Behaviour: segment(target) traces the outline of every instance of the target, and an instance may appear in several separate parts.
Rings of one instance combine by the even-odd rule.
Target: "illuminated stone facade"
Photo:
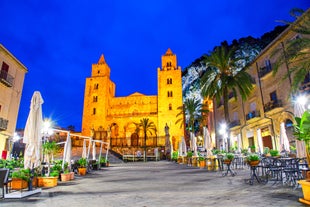
[[[5,149],[8,150],[8,140],[14,136],[21,97],[24,82],[25,74],[28,71],[26,67],[9,52],[4,46],[0,44],[0,106],[0,152]]]
[[[144,95],[137,92],[125,97],[115,97],[115,84],[110,78],[110,68],[106,62],[102,54],[97,64],[93,64],[91,77],[86,78],[83,115],[82,120],[82,135],[87,136],[93,136],[97,139],[100,139],[109,142],[112,140],[117,140],[115,144],[125,146],[142,146],[143,139],[138,139],[144,137],[142,133],[135,134],[136,127],[134,123],[139,123],[142,118],[147,118],[154,123],[157,129],[156,137],[165,137],[165,125],[169,125],[169,132],[171,140],[175,143],[174,149],[177,149],[177,144],[181,137],[185,135],[183,127],[180,128],[180,124],[175,125],[176,119],[180,119],[175,116],[180,112],[177,108],[182,105],[182,88],[181,69],[177,64],[177,57],[169,48],[166,53],[162,56],[162,67],[157,69],[158,95]],[[155,143],[158,145],[164,145],[164,143]],[[155,136],[154,132],[151,136]]]

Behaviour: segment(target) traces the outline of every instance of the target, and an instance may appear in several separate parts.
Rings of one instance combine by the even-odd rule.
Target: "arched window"
[[[169,104],[169,110],[172,110],[172,104]]]

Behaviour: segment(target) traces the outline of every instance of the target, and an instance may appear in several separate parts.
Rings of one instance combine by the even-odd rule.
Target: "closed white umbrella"
[[[187,156],[187,148],[186,144],[185,139],[186,138],[182,137],[182,146],[183,150],[182,148],[183,153],[182,151],[182,156]]]
[[[290,152],[290,150],[288,138],[287,136],[284,122],[283,121],[280,125],[280,149],[281,151],[285,151]]]
[[[241,153],[242,147],[241,135],[239,133],[237,136],[237,140],[238,150],[237,148],[238,153]]]
[[[204,146],[206,150],[207,154],[207,156],[212,156],[213,154],[211,150],[212,146],[210,134],[208,129],[206,129],[208,128],[204,126],[203,129],[204,142]]]
[[[87,154],[86,143],[86,139],[84,139],[83,142],[82,154],[82,158],[87,158]]]
[[[302,141],[296,139],[295,144],[296,142],[296,157],[299,158],[303,158],[307,156],[306,152],[305,148],[306,149],[305,143],[306,142]],[[296,102],[294,105],[294,115],[297,117],[302,117],[302,115],[305,111],[306,110],[304,104],[302,103]]]
[[[24,135],[23,142],[26,143],[24,157],[24,168],[27,168],[32,169],[41,165],[42,155],[42,150],[41,152],[42,144],[42,128],[43,124],[42,111],[42,105],[44,101],[43,100],[39,91],[35,91],[32,97],[30,107],[30,111],[27,120],[24,132]]]
[[[192,143],[193,156],[198,156],[197,151],[197,146],[196,137],[195,137],[193,132],[190,132],[191,139]]]
[[[96,146],[95,142],[93,142],[92,147],[92,156],[93,160],[96,160]]]
[[[182,139],[179,143],[179,154],[178,152],[179,156],[182,156],[183,152],[182,154],[183,149],[182,144]]]
[[[64,148],[64,152],[63,159],[62,168],[64,168],[65,161],[66,162],[67,162],[70,169],[71,164],[70,166],[71,161],[72,147],[70,132],[68,132],[67,135],[67,137]]]
[[[257,130],[257,134],[258,148],[258,152],[262,154],[263,152],[263,144],[262,140],[261,129],[259,129]]]

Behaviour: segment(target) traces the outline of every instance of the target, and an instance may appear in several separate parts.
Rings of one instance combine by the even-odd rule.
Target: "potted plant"
[[[79,175],[86,175],[87,167],[87,159],[85,158],[80,158],[78,161],[78,171]]]
[[[177,162],[178,158],[178,151],[174,151],[172,154],[172,161],[173,161]]]
[[[23,169],[15,170],[12,172],[12,176],[11,189],[14,190],[20,190],[26,188],[28,188],[28,183],[30,180],[30,169],[25,169],[21,168]]]
[[[269,152],[272,157],[276,157],[280,156],[279,153],[279,151],[275,149],[270,149],[270,152]]]
[[[258,154],[252,153],[253,154],[249,154],[246,158],[247,163],[251,166],[257,166],[259,164],[260,160],[260,158]]]
[[[294,124],[295,133],[294,134],[298,140],[306,142],[305,143],[306,153],[307,159],[307,163],[310,163],[310,112],[309,110],[304,112],[301,118],[299,117],[295,117],[296,124]],[[305,180],[301,180],[297,182],[302,186],[302,189],[304,197],[305,198],[299,198],[299,201],[306,204],[310,205],[310,181],[309,177],[310,177],[309,172],[308,172]]]
[[[206,161],[204,156],[200,154],[199,155],[198,159],[199,163],[199,167],[201,168],[205,168],[206,166]]]
[[[232,153],[226,153],[223,158],[225,164],[230,164],[234,158],[234,154]]]
[[[264,156],[271,156],[270,152],[270,148],[268,147],[264,147],[264,148],[263,152]]]
[[[62,173],[61,174],[61,181],[65,182],[71,180],[70,170],[69,169],[68,162],[65,162],[64,165],[64,169]]]
[[[108,167],[109,165],[109,160],[104,157],[100,157],[100,166],[103,167]]]
[[[42,145],[43,151],[44,156],[46,156],[47,166],[48,169],[47,174],[37,178],[39,187],[53,187],[57,186],[57,181],[59,177],[59,171],[57,167],[54,167],[51,172],[51,159],[57,151],[58,150],[58,146],[55,141],[51,142],[46,142]]]

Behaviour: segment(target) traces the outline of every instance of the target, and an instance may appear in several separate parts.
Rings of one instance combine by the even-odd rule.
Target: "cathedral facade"
[[[146,95],[136,92],[128,96],[120,97],[115,96],[116,85],[110,78],[110,69],[102,54],[97,64],[92,64],[92,70],[91,77],[86,78],[82,124],[82,135],[87,136],[91,136],[95,139],[102,140],[110,143],[111,146],[121,146],[128,147],[143,146],[143,140],[144,136],[142,131],[137,132],[136,128],[136,123],[140,123],[141,119],[148,118],[149,122],[153,122],[156,127],[156,131],[148,136],[152,139],[147,140],[147,146],[153,146],[164,145],[164,139],[166,135],[165,126],[169,126],[169,131],[170,139],[173,143],[176,150],[177,144],[184,134],[184,127],[180,123],[176,124],[176,121],[181,118],[176,116],[181,112],[178,107],[182,106],[182,86],[181,67],[177,65],[177,57],[169,48],[161,58],[161,68],[157,68],[157,81],[158,95]]]

